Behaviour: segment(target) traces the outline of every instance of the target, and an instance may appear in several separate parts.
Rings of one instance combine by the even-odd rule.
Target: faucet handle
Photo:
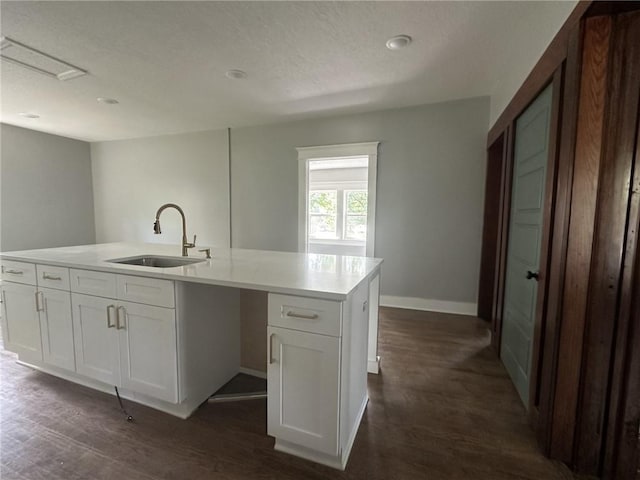
[[[194,248],[196,244],[196,239],[197,235],[195,234],[194,233],[193,244]]]
[[[205,252],[206,257],[207,259],[211,259],[211,250],[210,248],[207,248],[198,250],[200,252]]]

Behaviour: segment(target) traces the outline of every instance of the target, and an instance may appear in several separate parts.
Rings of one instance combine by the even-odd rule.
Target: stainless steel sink
[[[106,262],[133,265],[161,268],[167,268],[183,266],[203,262],[206,260],[202,259],[197,259],[181,257],[176,257],[152,255],[140,255],[126,258],[106,260],[108,261]]]

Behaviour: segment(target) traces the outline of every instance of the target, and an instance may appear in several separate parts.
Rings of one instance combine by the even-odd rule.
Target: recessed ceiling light
[[[116,104],[120,103],[119,102],[118,100],[112,98],[100,97],[96,99],[98,102],[111,105]]]
[[[247,73],[241,70],[233,69],[232,70],[228,70],[225,74],[227,78],[234,79],[243,79],[247,78]]]
[[[33,119],[41,118],[40,117],[40,115],[34,113],[28,112],[22,112],[18,114],[18,115],[24,118]]]
[[[399,35],[391,38],[386,42],[386,47],[391,50],[398,50],[403,48],[407,46],[411,43],[412,39],[409,35]]]

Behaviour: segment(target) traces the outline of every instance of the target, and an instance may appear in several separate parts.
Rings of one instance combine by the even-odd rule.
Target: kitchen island
[[[267,432],[276,438],[274,448],[343,470],[367,402],[366,371],[377,373],[377,315],[381,259],[372,258],[234,249],[211,249],[212,259],[192,255],[194,263],[163,268],[132,264],[141,256],[153,256],[167,264],[181,261],[179,245],[113,243],[2,253],[2,324],[5,349],[16,352],[20,362],[45,372],[112,394],[117,386],[124,397],[185,419],[240,370],[240,290],[245,289],[267,291],[267,383],[268,387]]]

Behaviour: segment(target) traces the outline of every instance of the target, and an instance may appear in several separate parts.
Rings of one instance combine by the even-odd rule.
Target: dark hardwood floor
[[[136,423],[126,423],[115,398],[17,365],[14,356],[6,351],[0,354],[1,377],[0,476],[3,480],[156,479],[468,479],[480,480],[521,479],[551,480],[573,478],[567,468],[544,458],[538,449],[518,396],[499,360],[490,349],[488,324],[476,318],[385,308],[381,310],[380,333],[381,375],[369,375],[370,402],[359,430],[345,473],[274,451],[272,438],[266,436],[266,400],[257,400],[203,405],[190,419],[184,421],[127,401],[126,406]]]

